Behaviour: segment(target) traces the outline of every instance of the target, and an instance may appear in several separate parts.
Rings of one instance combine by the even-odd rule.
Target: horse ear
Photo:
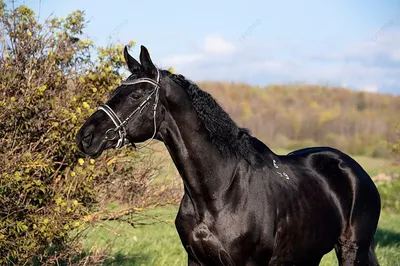
[[[128,46],[125,46],[124,51],[124,57],[126,62],[128,66],[128,68],[132,73],[142,69],[142,67],[139,62],[130,55],[128,51]]]
[[[146,47],[142,45],[141,46],[140,60],[141,64],[145,70],[145,71],[149,72],[154,73],[156,72],[156,68],[151,59],[148,51]]]

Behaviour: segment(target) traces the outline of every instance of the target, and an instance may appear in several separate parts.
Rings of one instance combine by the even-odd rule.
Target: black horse
[[[183,180],[185,191],[175,223],[183,246],[188,254],[188,265],[318,265],[325,254],[335,249],[340,265],[378,265],[372,244],[380,214],[380,196],[372,180],[359,164],[347,155],[335,149],[327,147],[308,148],[292,152],[286,156],[277,155],[245,129],[239,127],[208,93],[204,92],[195,84],[183,77],[155,67],[146,48],[141,46],[140,63],[130,56],[125,46],[125,59],[132,75],[115,90],[111,99],[90,116],[77,134],[77,145],[83,153],[94,158],[100,156],[105,149],[120,148],[125,145],[156,139],[163,142],[168,150]]]

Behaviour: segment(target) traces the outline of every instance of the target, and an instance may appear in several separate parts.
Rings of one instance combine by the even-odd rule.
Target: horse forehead
[[[118,94],[123,88],[124,86],[121,85],[117,87],[111,94],[111,98],[112,98]]]
[[[135,72],[137,73],[132,73],[126,80],[128,81],[137,79],[142,77],[139,72]]]

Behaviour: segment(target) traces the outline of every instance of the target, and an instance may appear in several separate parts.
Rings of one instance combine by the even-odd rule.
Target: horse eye
[[[130,98],[134,100],[136,100],[140,98],[142,96],[139,94],[133,94],[129,95]]]

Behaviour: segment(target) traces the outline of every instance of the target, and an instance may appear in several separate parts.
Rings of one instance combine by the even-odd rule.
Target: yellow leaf
[[[84,221],[87,222],[91,221],[95,218],[94,217],[93,215],[88,215],[84,217]]]
[[[56,201],[57,206],[58,205],[61,204],[62,200],[61,198],[57,198]]]
[[[161,192],[165,191],[168,186],[169,185],[166,185],[162,187],[160,191]]]
[[[112,163],[116,161],[116,160],[117,159],[113,158],[111,159],[107,162],[107,166],[111,165]]]
[[[83,104],[82,104],[85,109],[89,109],[90,107],[88,103],[87,102],[83,102]]]

